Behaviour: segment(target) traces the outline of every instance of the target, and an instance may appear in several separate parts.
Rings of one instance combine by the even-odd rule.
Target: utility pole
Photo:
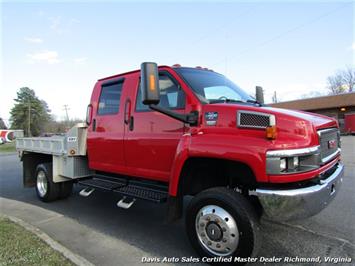
[[[69,106],[68,105],[64,105],[64,109],[66,113],[66,120],[69,121],[68,110],[70,110]]]
[[[64,109],[66,113],[66,115],[67,127],[69,127],[69,119],[68,110],[70,110],[69,106],[66,104],[64,105]]]
[[[275,90],[272,98],[272,102],[274,103],[277,103],[278,102],[277,97],[276,91]]]
[[[31,134],[31,103],[29,100],[28,105],[28,135],[30,138]]]

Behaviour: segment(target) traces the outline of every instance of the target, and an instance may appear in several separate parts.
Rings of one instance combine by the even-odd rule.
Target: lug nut
[[[223,232],[226,232],[227,231],[226,228],[222,228]]]
[[[209,221],[210,221],[210,217],[206,217],[206,220]]]
[[[226,241],[227,243],[227,239],[224,238],[222,241],[225,243]]]
[[[219,248],[221,247],[220,244],[217,244],[216,247]]]
[[[209,240],[207,244],[210,245],[213,243],[210,241]]]
[[[217,223],[219,223],[219,219],[216,218],[215,221]]]

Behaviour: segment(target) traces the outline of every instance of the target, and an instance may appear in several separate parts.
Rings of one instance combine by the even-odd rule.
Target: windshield
[[[211,71],[188,68],[175,68],[175,71],[182,76],[182,77],[188,84],[192,89],[200,100],[205,103],[228,102],[241,102],[254,101],[254,99],[246,93],[235,84],[231,81],[222,75]]]

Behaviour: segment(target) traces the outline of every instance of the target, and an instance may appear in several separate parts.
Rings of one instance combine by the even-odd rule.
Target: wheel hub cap
[[[200,244],[212,254],[216,256],[228,256],[235,252],[238,246],[239,242],[239,233],[236,221],[231,214],[224,209],[218,206],[214,205],[208,205],[202,208],[201,208],[196,217],[195,225],[196,231]]]
[[[222,238],[223,234],[222,230],[219,225],[214,222],[210,222],[206,227],[207,237],[214,241],[220,241]]]
[[[44,197],[46,195],[47,191],[47,179],[45,173],[43,171],[39,171],[37,175],[37,189],[41,197]]]

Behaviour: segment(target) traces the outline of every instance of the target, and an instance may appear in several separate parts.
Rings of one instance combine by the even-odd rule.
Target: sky
[[[233,1],[166,1],[162,2],[136,1],[125,2],[119,1],[92,2],[75,1],[50,2],[36,1],[2,1],[0,6],[1,22],[0,116],[8,123],[10,109],[13,107],[17,91],[22,87],[31,87],[39,98],[45,100],[58,120],[65,118],[64,104],[69,106],[68,114],[70,118],[84,118],[87,105],[90,100],[92,89],[97,79],[139,68],[142,61],[154,61],[161,65],[172,65],[178,63],[184,66],[203,66],[224,74],[250,94],[254,94],[256,85],[264,88],[266,102],[270,102],[275,90],[279,101],[285,101],[327,92],[326,85],[327,77],[348,66],[355,66],[354,14],[355,6],[354,1],[300,1],[296,2],[254,1],[247,2]]]

